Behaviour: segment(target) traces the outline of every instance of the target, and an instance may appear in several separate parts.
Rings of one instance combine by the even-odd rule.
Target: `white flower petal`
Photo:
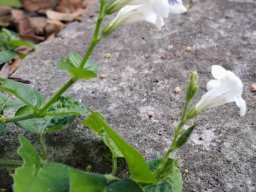
[[[212,74],[214,78],[219,80],[220,79],[226,76],[227,70],[225,69],[221,66],[217,65],[213,65],[212,68]]]
[[[216,65],[212,67],[212,74],[217,80],[212,80],[208,82],[207,87],[208,92],[207,92],[202,96],[200,100],[196,105],[196,109],[198,113],[204,110],[226,104],[226,103],[235,102],[240,109],[240,114],[241,116],[245,115],[246,109],[246,105],[245,101],[241,97],[243,89],[243,85],[242,82],[238,76],[237,76],[232,72],[224,69],[223,67]]]
[[[106,26],[106,33],[111,32],[122,24],[130,23],[144,20],[153,24],[157,26],[158,29],[161,29],[164,24],[164,18],[167,18],[170,12],[173,13],[181,13],[185,11],[186,11],[186,9],[183,4],[181,0],[172,0],[170,4],[168,0],[135,0],[127,1],[123,0],[122,2],[121,0],[116,2],[113,6],[114,6],[112,9],[115,10],[115,6],[119,8],[118,6],[125,4],[119,11],[116,17],[112,20],[108,26]]]
[[[235,100],[236,104],[240,109],[240,116],[244,116],[246,112],[246,104],[245,100],[241,97],[239,97],[239,98]]]
[[[151,7],[158,16],[163,16],[161,17],[167,18],[169,14],[169,5],[168,0],[151,0],[152,4],[151,2]]]
[[[207,84],[207,90],[213,89],[214,88],[220,85],[220,81],[218,80],[210,80]]]
[[[183,13],[187,11],[186,7],[184,6],[181,0],[169,0],[169,4],[170,4],[169,8],[169,12],[173,14],[178,14]]]

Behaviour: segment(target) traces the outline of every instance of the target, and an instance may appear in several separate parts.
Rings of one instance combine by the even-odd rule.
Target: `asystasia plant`
[[[108,123],[102,114],[82,105],[71,97],[61,95],[78,80],[96,78],[98,66],[90,57],[95,46],[105,37],[123,24],[143,20],[154,24],[160,29],[163,25],[164,19],[170,13],[179,13],[184,12],[185,8],[180,0],[119,0],[106,4],[105,0],[101,0],[99,14],[91,42],[83,57],[73,52],[59,62],[60,68],[67,71],[71,78],[47,101],[37,92],[28,86],[8,79],[0,79],[0,109],[1,113],[0,122],[0,130],[3,132],[7,123],[14,123],[21,128],[27,131],[38,135],[41,146],[40,152],[23,136],[19,137],[21,145],[18,149],[18,153],[23,161],[7,160],[0,160],[0,168],[16,169],[12,176],[14,181],[12,187],[14,192],[112,192],[182,192],[182,178],[177,161],[170,158],[170,154],[184,145],[196,127],[195,123],[191,126],[186,128],[190,120],[194,118],[204,110],[235,101],[240,108],[240,114],[244,116],[246,108],[245,103],[241,96],[243,87],[240,79],[233,73],[219,66],[212,66],[212,73],[215,79],[207,84],[208,91],[194,107],[191,103],[198,91],[198,76],[196,72],[192,73],[188,83],[184,107],[181,119],[177,127],[172,141],[169,148],[163,156],[147,162],[139,151],[125,141]],[[89,128],[99,136],[110,150],[112,154],[112,172],[106,175],[78,170],[67,165],[55,162],[49,158],[47,147],[45,140],[47,135],[61,130],[63,126],[73,121],[75,117],[84,115],[86,111],[90,114],[83,120],[83,125]],[[128,178],[120,178],[116,177],[117,169],[117,158],[124,158],[130,173]],[[108,14],[118,11],[117,16],[106,26],[102,27],[103,20]],[[6,111],[10,109],[16,113],[13,117],[6,116]],[[14,96],[8,98],[6,94]],[[232,84],[232,88],[228,87]]]

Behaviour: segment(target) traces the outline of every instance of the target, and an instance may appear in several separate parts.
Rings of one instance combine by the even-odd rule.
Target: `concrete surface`
[[[143,153],[149,159],[161,155],[167,148],[179,119],[189,73],[194,70],[198,71],[200,78],[201,96],[205,91],[206,82],[211,78],[210,70],[211,65],[217,64],[235,72],[244,82],[244,98],[247,102],[248,110],[246,116],[242,118],[238,116],[238,109],[234,103],[210,110],[199,117],[197,128],[189,142],[179,151],[175,153],[174,157],[180,159],[181,167],[184,174],[184,192],[256,192],[256,127],[255,122],[256,102],[256,94],[251,92],[251,86],[256,80],[256,0],[192,0],[184,3],[192,8],[186,14],[178,15],[170,15],[163,30],[159,31],[153,26],[144,22],[121,27],[102,42],[96,49],[92,57],[100,64],[100,73],[102,78],[88,81],[80,81],[68,91],[85,104],[103,113],[116,130]],[[45,97],[49,97],[68,77],[66,73],[57,69],[57,63],[59,59],[74,50],[82,54],[91,36],[96,16],[96,11],[93,7],[86,15],[82,23],[72,23],[55,39],[51,42],[45,42],[38,46],[36,51],[24,60],[23,65],[13,76],[31,80],[33,86],[42,93]],[[88,129],[74,123],[60,132],[49,137],[47,141],[53,158],[84,169],[91,163],[93,171],[107,172],[111,164],[107,150]],[[9,126],[7,132],[0,137],[0,157],[16,158],[15,151],[18,145],[17,134],[21,132],[14,126]],[[182,90],[174,94],[173,90],[178,85]],[[27,133],[26,135],[37,145],[36,139]]]

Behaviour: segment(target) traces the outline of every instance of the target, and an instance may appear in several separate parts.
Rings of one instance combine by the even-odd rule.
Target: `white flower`
[[[117,15],[108,25],[104,31],[108,31],[107,33],[111,32],[118,27],[123,24],[131,23],[133,22],[145,20],[146,21],[156,25],[158,29],[161,29],[164,24],[164,18],[168,17],[169,13],[173,13],[175,14],[182,13],[186,11],[186,9],[182,3],[182,0],[131,0],[126,3],[124,7],[121,8],[117,14]],[[124,3],[123,0],[121,0],[121,3]]]
[[[241,97],[243,89],[243,85],[242,82],[239,77],[234,74],[233,72],[229,71],[218,65],[213,65],[212,68],[212,74],[215,79],[208,82],[207,87],[208,92],[203,95],[201,99],[196,105],[196,110],[198,113],[206,109],[207,109],[219,106],[228,103],[233,102],[237,103],[236,104],[240,109],[240,116],[244,116],[246,112],[246,104],[245,100]]]

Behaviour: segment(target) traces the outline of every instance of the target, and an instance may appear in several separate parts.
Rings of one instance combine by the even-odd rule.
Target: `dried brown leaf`
[[[72,13],[64,13],[58,12],[51,10],[47,10],[46,13],[47,17],[52,20],[55,20],[68,22],[72,21],[76,19],[83,13],[84,13],[85,10],[83,9],[77,9],[74,13],[70,14]]]
[[[11,13],[11,9],[10,7],[0,6],[0,26],[5,26],[5,27],[9,25],[10,25],[10,24],[12,21]]]
[[[11,12],[14,22],[15,23],[19,33],[22,35],[25,34],[33,34],[33,30],[30,23],[28,16],[26,15],[24,11],[16,9],[12,9]]]
[[[56,8],[56,11],[60,12],[69,13],[73,13],[78,9],[82,8],[83,5],[81,0],[60,0]]]
[[[35,32],[35,34],[40,35],[45,35],[45,28],[47,24],[47,19],[44,17],[31,17],[30,20],[31,25]]]
[[[13,62],[13,63],[9,65],[9,67],[8,76],[12,75],[18,68],[21,64],[21,60],[22,61],[20,58],[16,58]]]
[[[49,9],[52,7],[51,2],[51,0],[21,0],[22,3],[25,9],[32,12],[37,11]]]
[[[54,20],[48,19],[47,22],[45,29],[46,33],[49,34],[53,34],[51,33],[58,34],[65,25],[61,22],[57,20]]]

